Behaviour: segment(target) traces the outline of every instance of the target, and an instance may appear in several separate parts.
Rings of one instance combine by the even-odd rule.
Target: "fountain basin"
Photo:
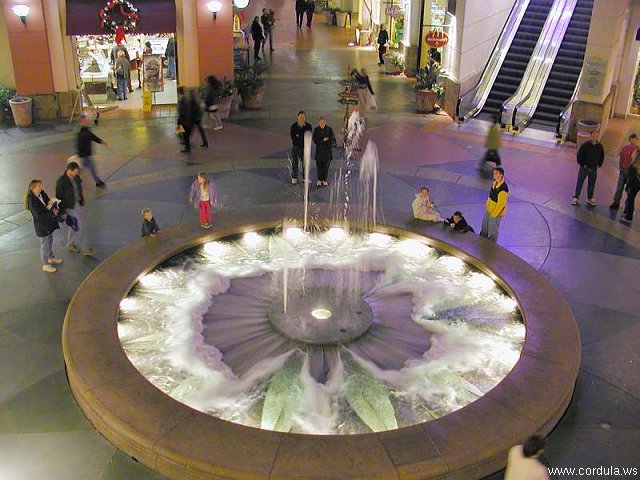
[[[548,433],[561,417],[571,398],[579,366],[580,346],[578,333],[571,311],[551,284],[523,261],[496,245],[474,236],[455,236],[437,227],[429,229],[427,241],[443,250],[453,252],[492,276],[518,301],[528,331],[520,359],[506,378],[485,396],[458,411],[428,423],[387,432],[344,436],[314,436],[264,431],[226,422],[195,411],[163,394],[142,377],[126,358],[116,332],[118,304],[139,278],[166,259],[191,246],[239,231],[246,231],[271,226],[281,218],[299,215],[299,206],[274,206],[219,216],[219,224],[230,226],[223,231],[206,233],[183,226],[163,231],[163,236],[134,243],[104,262],[87,279],[72,300],[64,323],[63,349],[71,388],[80,406],[91,421],[112,443],[140,461],[170,478],[399,478],[479,478],[504,466],[508,448],[533,432]],[[387,226],[378,228],[380,232],[393,233],[406,222],[405,215],[385,211]],[[266,219],[261,225],[244,226],[245,218]]]

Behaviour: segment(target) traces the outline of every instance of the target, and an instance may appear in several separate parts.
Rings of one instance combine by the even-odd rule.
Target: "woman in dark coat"
[[[260,18],[256,15],[251,26],[251,31],[252,37],[254,41],[254,60],[260,60],[259,53],[262,43],[264,40],[264,35],[263,30],[260,24]]]
[[[316,127],[313,133],[313,141],[316,146],[316,152],[315,157],[318,175],[317,186],[327,186],[328,184],[327,179],[330,162],[332,161],[332,148],[335,142],[334,132],[330,126],[326,125],[326,121],[324,117],[320,117],[318,121],[318,127]]]
[[[63,260],[55,257],[52,249],[53,241],[53,232],[59,228],[59,224],[51,209],[55,207],[54,201],[43,191],[41,180],[34,179],[30,181],[27,191],[25,195],[24,208],[30,211],[33,218],[36,235],[40,238],[41,248],[42,270],[49,273],[53,273],[58,270],[52,265],[63,263]]]

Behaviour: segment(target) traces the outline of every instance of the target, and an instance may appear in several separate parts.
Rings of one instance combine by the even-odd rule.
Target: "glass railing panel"
[[[472,89],[460,96],[456,110],[456,120],[462,121],[475,115],[482,109],[507,54],[529,4],[531,0],[517,0],[512,9],[478,82]]]

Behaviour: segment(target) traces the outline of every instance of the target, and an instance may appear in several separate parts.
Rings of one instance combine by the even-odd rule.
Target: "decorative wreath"
[[[135,30],[137,22],[140,20],[139,10],[133,4],[127,0],[110,0],[105,7],[98,12],[102,29],[112,32],[118,32],[127,33]],[[114,13],[120,18],[114,18]]]

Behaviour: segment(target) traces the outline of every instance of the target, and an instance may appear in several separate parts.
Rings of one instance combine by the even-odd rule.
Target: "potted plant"
[[[0,85],[0,122],[4,121],[6,115],[5,113],[9,105],[9,101],[15,94],[15,90],[4,86]]]
[[[242,104],[245,109],[259,109],[261,105],[261,101],[265,90],[265,78],[264,74],[268,67],[262,62],[261,62],[235,70],[235,83],[242,99]]]
[[[388,61],[385,61],[385,72],[388,74],[399,74],[403,72],[405,67],[405,58],[403,54],[397,52],[393,52],[386,55],[385,56]]]
[[[426,66],[418,70],[416,77],[415,93],[416,95],[416,107],[418,112],[432,112],[435,108],[436,101],[442,98],[444,92],[444,88],[438,84],[439,76],[442,68],[436,63],[431,63]]]
[[[337,10],[335,14],[336,18],[336,25],[339,27],[345,27],[346,25],[346,19],[349,12],[342,12],[344,11]]]
[[[233,84],[229,81],[227,77],[224,77],[222,83],[223,83],[221,92],[220,101],[220,105],[219,114],[221,119],[225,119],[229,118],[234,96],[238,94]]]
[[[335,16],[335,12],[339,10],[338,9],[333,7],[328,7],[324,9],[323,8],[323,12],[324,22],[328,25],[332,25],[334,24]]]

